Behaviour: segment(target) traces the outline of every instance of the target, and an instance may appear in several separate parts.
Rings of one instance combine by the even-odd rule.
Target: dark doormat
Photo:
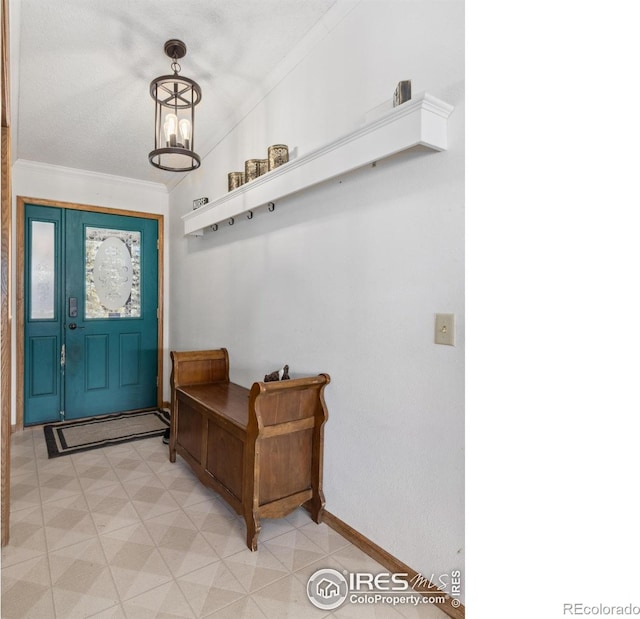
[[[106,446],[124,443],[162,435],[169,426],[169,413],[159,410],[149,410],[114,414],[44,425],[44,432],[49,458],[86,451]]]

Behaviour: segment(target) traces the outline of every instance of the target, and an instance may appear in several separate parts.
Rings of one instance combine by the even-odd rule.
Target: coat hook
[[[275,208],[275,204],[273,202],[269,202],[268,206],[268,210],[271,212],[273,212]]]
[[[213,231],[217,231],[218,229],[218,224],[213,224],[211,227],[211,228]]]
[[[233,217],[229,219],[228,224],[229,225],[231,226],[234,225],[235,221]]]
[[[247,215],[247,219],[252,219],[253,217],[253,213],[252,211],[248,211]]]

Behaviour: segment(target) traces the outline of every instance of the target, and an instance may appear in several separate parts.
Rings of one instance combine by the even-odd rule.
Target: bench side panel
[[[322,472],[324,441],[324,425],[328,416],[323,392],[330,379],[327,374],[314,377],[275,382],[258,382],[253,385],[250,398],[248,436],[254,436],[257,444],[254,469],[259,474],[255,476],[254,505],[256,509],[270,504],[269,513],[279,513],[273,502],[282,500],[282,515],[290,508],[285,498],[308,491],[314,496],[316,505],[324,507],[324,497],[322,493]]]

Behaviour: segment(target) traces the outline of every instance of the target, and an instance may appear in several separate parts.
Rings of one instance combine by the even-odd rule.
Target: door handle
[[[68,326],[70,330],[74,330],[80,328],[78,329],[83,329],[86,327],[78,327],[76,323],[70,323]]]

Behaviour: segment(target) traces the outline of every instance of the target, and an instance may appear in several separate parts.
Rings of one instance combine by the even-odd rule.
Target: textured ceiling
[[[332,0],[186,0],[171,2],[166,0],[20,0],[18,69],[17,158],[173,185],[177,174],[154,169],[148,162],[148,153],[153,147],[154,108],[148,85],[154,77],[170,73],[170,60],[163,51],[165,41],[175,37],[186,42],[188,53],[180,62],[183,75],[199,82],[204,97],[196,110],[196,149],[202,157],[214,144],[220,130],[231,123],[238,108],[261,91],[265,79],[336,1]]]

